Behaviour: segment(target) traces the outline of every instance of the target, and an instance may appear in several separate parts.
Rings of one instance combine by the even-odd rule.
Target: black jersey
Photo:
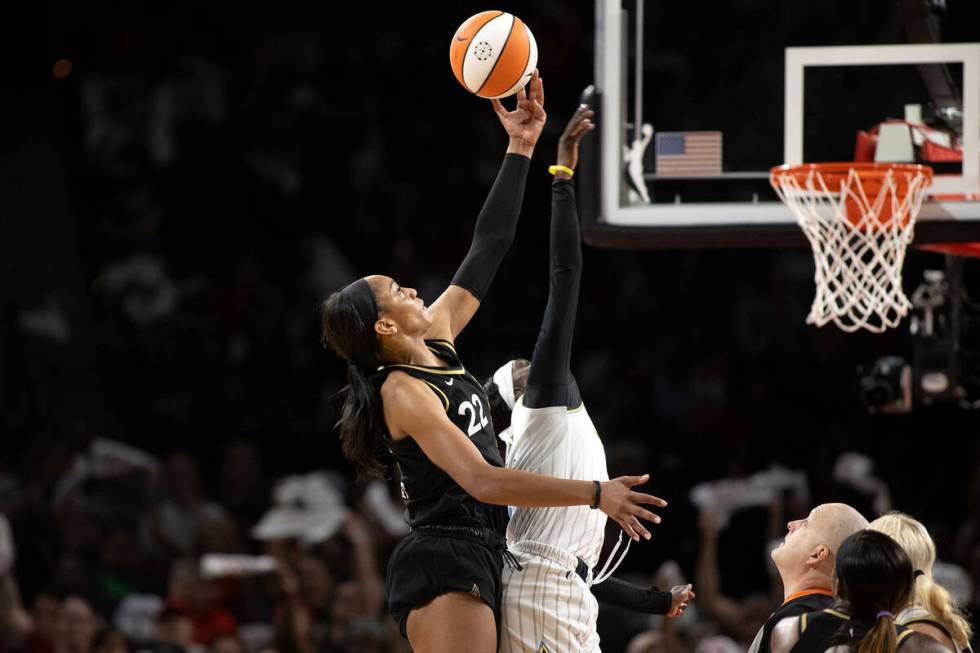
[[[773,628],[783,619],[801,615],[806,613],[819,611],[832,606],[834,602],[833,595],[827,590],[813,589],[795,594],[777,608],[757,634],[749,649],[749,653],[770,653],[770,639]]]
[[[489,528],[501,534],[505,531],[507,519],[506,507],[494,506],[477,501],[429,459],[411,436],[394,442],[386,433],[386,443],[396,460],[401,476],[402,494],[408,509],[409,524],[413,527],[428,525],[457,525]],[[490,414],[489,403],[482,385],[464,369],[451,343],[440,340],[427,340],[426,344],[441,359],[447,363],[448,367],[439,367],[399,364],[384,366],[374,380],[378,389],[391,371],[402,371],[425,383],[441,401],[449,418],[474,444],[488,463],[497,467],[503,467]]]
[[[853,646],[857,644],[874,624],[871,620],[857,619],[837,610],[825,609],[820,612],[801,614],[798,628],[799,638],[791,653],[823,653],[836,646],[843,646],[853,650]],[[901,625],[896,625],[898,644],[899,651],[907,638],[913,631]]]

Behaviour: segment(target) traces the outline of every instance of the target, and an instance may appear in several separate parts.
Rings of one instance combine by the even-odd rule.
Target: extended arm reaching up
[[[435,322],[425,337],[442,339],[453,342],[474,315],[490,285],[503,258],[513,241],[523,199],[526,179],[533,150],[545,122],[543,82],[535,70],[528,85],[528,94],[523,89],[518,92],[517,109],[508,112],[498,100],[492,100],[494,109],[510,138],[507,153],[494,184],[478,217],[470,249],[456,273],[451,284],[431,306]]]
[[[540,331],[532,356],[524,403],[529,408],[556,406],[576,407],[582,402],[570,369],[570,357],[576,317],[582,267],[581,239],[574,188],[569,174],[559,169],[552,186],[552,207],[551,212],[549,294]],[[591,118],[594,112],[584,103],[576,111],[559,140],[557,163],[559,167],[574,170],[578,156],[578,147],[582,138],[594,128]]]

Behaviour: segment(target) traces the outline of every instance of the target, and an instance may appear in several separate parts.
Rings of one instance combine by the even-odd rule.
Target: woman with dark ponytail
[[[835,565],[836,607],[785,619],[773,629],[771,644],[772,653],[896,653],[948,653],[947,649],[930,637],[896,624],[895,617],[907,603],[912,593],[914,580],[912,563],[901,547],[890,537],[877,531],[864,529],[846,538],[839,548]]]
[[[514,237],[530,158],[546,119],[542,82],[535,70],[527,87],[530,92],[519,91],[517,109],[508,112],[497,99],[491,102],[511,141],[501,169],[477,220],[472,245],[449,286],[432,305],[427,307],[412,288],[404,287],[388,276],[373,275],[359,279],[323,302],[322,337],[348,364],[348,388],[339,424],[344,453],[366,474],[382,471],[377,455],[383,445],[392,453],[399,470],[411,531],[390,556],[386,576],[386,594],[390,611],[415,651],[493,653],[497,648],[507,505],[533,507],[586,505],[609,514],[634,539],[651,536],[639,520],[660,521],[640,504],[667,505],[661,499],[630,490],[649,477],[623,477],[609,481],[557,479],[503,467],[483,386],[462,366],[453,342],[474,315]]]
[[[382,424],[379,400],[376,389],[370,380],[375,374],[379,365],[377,354],[377,338],[372,325],[363,317],[378,313],[366,279],[359,279],[342,291],[331,295],[324,304],[322,314],[322,335],[338,355],[348,362],[345,398],[340,419],[338,423],[342,448],[345,455],[362,473],[374,477],[380,476],[384,469],[377,457],[381,443]]]

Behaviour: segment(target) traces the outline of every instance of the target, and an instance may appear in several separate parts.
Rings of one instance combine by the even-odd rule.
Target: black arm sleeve
[[[469,250],[451,283],[464,288],[482,301],[504,256],[513,241],[520,212],[530,160],[524,156],[512,153],[506,155],[497,176],[477,219],[473,239]]]
[[[665,615],[670,611],[672,604],[672,596],[670,592],[663,592],[653,588],[644,588],[613,577],[611,577],[601,583],[591,587],[591,591],[599,602],[640,613]]]
[[[555,406],[577,407],[582,401],[570,369],[570,360],[582,269],[581,237],[573,183],[569,180],[556,180],[552,186],[552,207],[550,241],[550,275],[549,294],[539,335],[533,352],[524,399],[525,406],[532,408]]]

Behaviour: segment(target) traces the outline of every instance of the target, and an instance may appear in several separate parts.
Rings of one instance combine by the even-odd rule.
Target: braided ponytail
[[[959,649],[965,647],[972,637],[972,627],[953,598],[945,588],[934,581],[930,574],[922,574],[916,579],[915,590],[916,602],[920,603],[936,621],[942,624],[949,632],[954,642]]]
[[[934,541],[925,526],[919,521],[910,516],[900,512],[893,512],[882,516],[872,522],[870,528],[885,533],[894,539],[908,555],[915,569],[922,571],[916,575],[911,603],[919,605],[929,613],[930,617],[948,630],[956,646],[965,648],[972,636],[972,628],[962,611],[947,590],[932,579],[933,568],[936,560],[936,551]]]

